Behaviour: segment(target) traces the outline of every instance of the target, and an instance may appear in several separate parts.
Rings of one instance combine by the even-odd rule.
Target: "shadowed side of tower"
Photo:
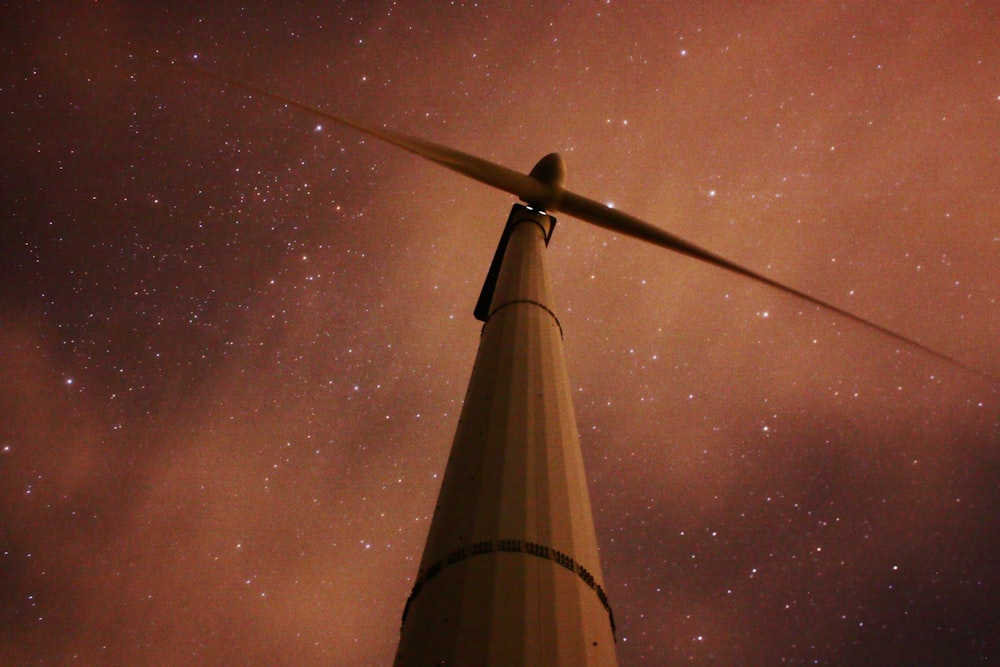
[[[441,665],[500,666],[616,665],[613,618],[604,591],[590,504],[563,353],[561,327],[553,312],[545,250],[555,219],[517,204],[513,209],[501,244],[502,262],[416,582],[404,613],[402,633],[395,663],[397,667]]]

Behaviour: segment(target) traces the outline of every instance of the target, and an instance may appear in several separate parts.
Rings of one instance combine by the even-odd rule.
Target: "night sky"
[[[1000,5],[994,2],[566,2],[486,1],[477,3],[202,3],[180,10],[171,2],[5,2],[0,12],[0,659],[3,665],[390,665],[478,341],[473,307],[513,198],[306,113],[121,50],[122,41],[339,113],[437,141],[524,171],[551,150],[565,156],[570,187],[963,361],[993,379],[964,371],[806,303],[672,253],[561,216],[549,252],[621,665],[976,665],[1000,662]]]

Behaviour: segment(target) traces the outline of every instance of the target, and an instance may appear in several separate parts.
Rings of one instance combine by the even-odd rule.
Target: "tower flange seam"
[[[523,553],[552,561],[577,575],[579,579],[594,591],[608,614],[613,639],[617,641],[614,617],[608,598],[602,587],[585,567],[575,561],[571,556],[549,546],[517,539],[503,538],[496,540],[483,540],[454,550],[432,564],[424,571],[420,572],[404,607],[402,622],[404,626],[411,604],[426,583],[433,579],[445,569],[470,557],[489,553],[504,552]]]
[[[503,303],[492,310],[489,314],[483,326],[483,330],[495,314],[506,307],[517,304],[528,304],[536,306],[542,309],[550,315],[555,322],[559,330],[561,339],[564,338],[560,321],[554,312],[547,306],[539,301],[528,299],[513,299]]]

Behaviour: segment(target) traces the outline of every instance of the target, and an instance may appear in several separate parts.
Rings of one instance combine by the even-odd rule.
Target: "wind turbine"
[[[613,610],[605,591],[562,346],[562,330],[553,303],[545,250],[553,232],[557,212],[669,249],[800,298],[958,367],[982,375],[953,358],[845,310],[737,264],[644,221],[565,189],[566,166],[556,153],[543,157],[527,175],[451,148],[375,126],[352,121],[286,97],[189,65],[146,53],[147,57],[163,61],[360,131],[519,198],[507,220],[474,313],[485,325],[416,581],[404,609],[401,637],[395,661],[396,667],[435,665],[616,665]]]

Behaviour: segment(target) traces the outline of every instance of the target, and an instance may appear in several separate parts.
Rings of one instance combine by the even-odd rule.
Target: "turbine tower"
[[[531,207],[515,205],[510,213],[475,313],[484,323],[479,348],[416,581],[406,605],[395,665],[611,666],[617,665],[614,643],[614,620],[605,592],[562,344],[562,329],[554,309],[545,252],[556,218]],[[547,156],[532,172],[533,176],[562,165],[558,156]]]

